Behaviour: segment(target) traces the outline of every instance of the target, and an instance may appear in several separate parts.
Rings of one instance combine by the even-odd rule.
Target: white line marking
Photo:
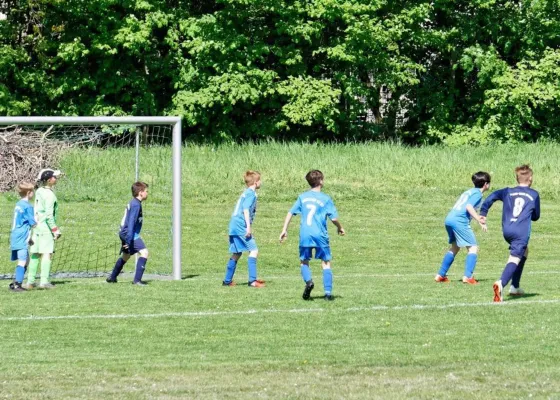
[[[291,313],[350,312],[417,310],[445,309],[456,308],[484,307],[493,306],[502,307],[507,306],[545,304],[560,304],[560,299],[553,299],[549,300],[518,300],[499,303],[488,302],[470,303],[456,303],[441,305],[420,304],[396,306],[388,306],[382,305],[367,307],[355,307],[342,309],[330,308],[310,308],[288,309],[274,309],[227,311],[172,312],[168,313],[132,314],[113,314],[50,316],[36,316],[0,317],[0,322],[21,321],[76,320],[107,319],[136,319],[169,318],[206,317],[221,316],[250,315],[258,314]]]

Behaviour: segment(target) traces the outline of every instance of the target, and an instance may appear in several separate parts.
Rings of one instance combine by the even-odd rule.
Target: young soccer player
[[[528,246],[531,230],[531,222],[540,219],[540,198],[538,192],[530,188],[533,181],[533,172],[529,165],[522,165],[514,169],[518,186],[511,188],[506,188],[493,192],[482,205],[480,215],[484,224],[486,221],[486,217],[493,203],[498,200],[503,201],[502,223],[503,237],[509,245],[510,255],[500,279],[493,284],[494,296],[494,302],[503,302],[503,287],[511,281],[509,295],[523,295],[524,291],[520,287],[520,280],[528,254]]]
[[[338,219],[338,213],[330,196],[321,192],[324,182],[324,174],[318,170],[311,170],[306,175],[306,179],[311,189],[300,195],[286,216],[280,237],[282,243],[287,237],[287,229],[293,216],[301,214],[299,249],[301,274],[305,283],[305,287],[302,298],[308,301],[314,287],[309,262],[312,257],[312,251],[315,250],[315,258],[322,261],[325,300],[334,300],[332,293],[333,281],[331,267],[331,255],[327,225],[328,217],[337,228],[338,234],[344,235],[345,231]]]
[[[9,286],[12,291],[17,292],[26,291],[22,286],[26,267],[28,262],[28,246],[31,236],[31,228],[36,225],[33,207],[30,203],[34,193],[34,184],[23,182],[18,185],[18,192],[21,199],[17,202],[14,212],[14,216],[10,238],[11,256],[11,261],[18,261],[15,269],[14,280]]]
[[[257,279],[257,262],[258,250],[257,245],[252,233],[252,224],[255,216],[257,204],[257,196],[256,192],[261,186],[261,174],[257,171],[247,170],[244,175],[244,180],[247,187],[243,192],[239,198],[230,219],[229,228],[229,250],[231,255],[226,267],[225,277],[223,281],[223,286],[234,286],[233,278],[236,270],[237,263],[243,252],[248,251],[248,285],[251,287],[265,287],[264,281]]]
[[[37,224],[33,230],[32,239],[33,244],[31,245],[29,250],[31,254],[28,271],[27,285],[26,288],[31,289],[35,287],[35,281],[38,267],[40,262],[41,266],[40,283],[39,288],[44,289],[51,289],[55,287],[50,281],[50,272],[52,261],[52,254],[54,253],[55,241],[60,238],[61,233],[57,225],[58,204],[56,196],[53,189],[61,175],[61,171],[50,169],[44,169],[39,172],[38,181],[39,187],[36,192],[34,205],[35,217]]]
[[[466,247],[468,252],[465,263],[465,268],[462,282],[468,284],[478,284],[473,275],[477,260],[478,248],[477,242],[473,231],[470,225],[471,218],[474,218],[481,226],[486,233],[487,228],[476,211],[482,200],[482,194],[487,191],[490,185],[490,175],[486,172],[481,171],[472,175],[471,179],[475,187],[466,191],[461,195],[445,219],[445,227],[447,231],[449,239],[450,247],[447,253],[445,254],[439,271],[435,278],[435,282],[450,282],[447,273],[461,247]]]
[[[111,275],[105,280],[109,283],[117,283],[117,277],[121,272],[126,263],[132,255],[139,253],[140,257],[138,257],[134,279],[132,283],[139,286],[145,286],[147,283],[142,281],[143,275],[148,258],[148,250],[144,242],[140,236],[140,232],[142,228],[143,221],[142,202],[148,198],[148,185],[143,182],[135,182],[131,188],[133,198],[127,206],[122,220],[119,235],[122,244],[121,251],[121,257],[117,260]]]

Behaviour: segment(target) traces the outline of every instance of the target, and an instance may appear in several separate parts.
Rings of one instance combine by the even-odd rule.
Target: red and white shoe
[[[440,283],[448,283],[450,282],[448,277],[447,276],[443,276],[443,277],[439,275],[436,275],[434,281]]]
[[[503,288],[501,280],[497,280],[493,285],[494,296],[493,301],[494,302],[498,303],[503,302]]]
[[[254,287],[259,288],[267,286],[262,281],[256,280],[248,284],[250,287]]]
[[[473,285],[477,285],[479,282],[473,277],[467,278],[469,277],[464,276],[462,280],[463,283]]]

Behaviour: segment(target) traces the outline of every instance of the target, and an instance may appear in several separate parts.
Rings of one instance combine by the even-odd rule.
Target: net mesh
[[[39,170],[46,167],[61,169],[64,174],[55,187],[59,208],[57,222],[63,234],[56,243],[51,272],[54,277],[90,277],[106,275],[119,257],[120,243],[118,232],[125,208],[131,198],[130,188],[138,173],[138,180],[146,182],[149,186],[149,197],[143,205],[144,222],[141,234],[149,250],[150,255],[146,273],[171,275],[172,269],[172,125],[166,125],[90,125],[46,125],[40,126],[18,125],[0,127],[0,191],[5,193],[0,197],[0,248],[6,256],[0,266],[0,278],[11,279],[15,264],[9,262],[9,238],[13,215],[13,209],[19,197],[13,190],[18,183],[24,181],[35,183]],[[125,267],[125,271],[132,271],[134,267],[134,258]]]

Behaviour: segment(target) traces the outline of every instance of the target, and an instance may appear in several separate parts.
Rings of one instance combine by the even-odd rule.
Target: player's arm
[[[45,221],[47,225],[52,233],[55,239],[59,238],[61,234],[54,217],[54,213],[55,199],[54,194],[52,194],[45,196],[44,202],[45,216]]]
[[[532,213],[531,220],[533,221],[537,221],[540,217],[540,196],[537,195],[536,199],[535,200],[535,207]]]
[[[127,218],[127,226],[126,245],[132,248],[134,240],[134,227],[139,215],[140,208],[137,204],[133,203],[132,204],[128,211]]]
[[[290,212],[287,213],[282,230],[279,238],[280,242],[283,242],[287,237],[287,230],[292,218],[294,214],[293,214]]]
[[[31,227],[32,228],[36,226],[37,224],[33,207],[28,207],[26,210],[26,219],[29,224]]]
[[[476,210],[471,204],[467,204],[466,209],[473,219],[475,219],[480,225],[483,231],[485,232],[487,231],[486,218],[479,215]]]
[[[244,209],[243,212],[245,222],[246,226],[246,235],[245,233],[246,238],[248,238],[252,235],[252,231],[250,218],[250,214],[249,209]]]
[[[337,227],[337,230],[338,234],[342,236],[345,235],[345,231],[340,222],[337,218],[335,218],[331,220],[333,224]]]
[[[505,188],[493,192],[493,193],[489,195],[481,206],[480,215],[482,222],[482,223],[486,224],[486,217],[492,205],[498,200],[503,201],[503,197],[507,190],[507,188]]]

